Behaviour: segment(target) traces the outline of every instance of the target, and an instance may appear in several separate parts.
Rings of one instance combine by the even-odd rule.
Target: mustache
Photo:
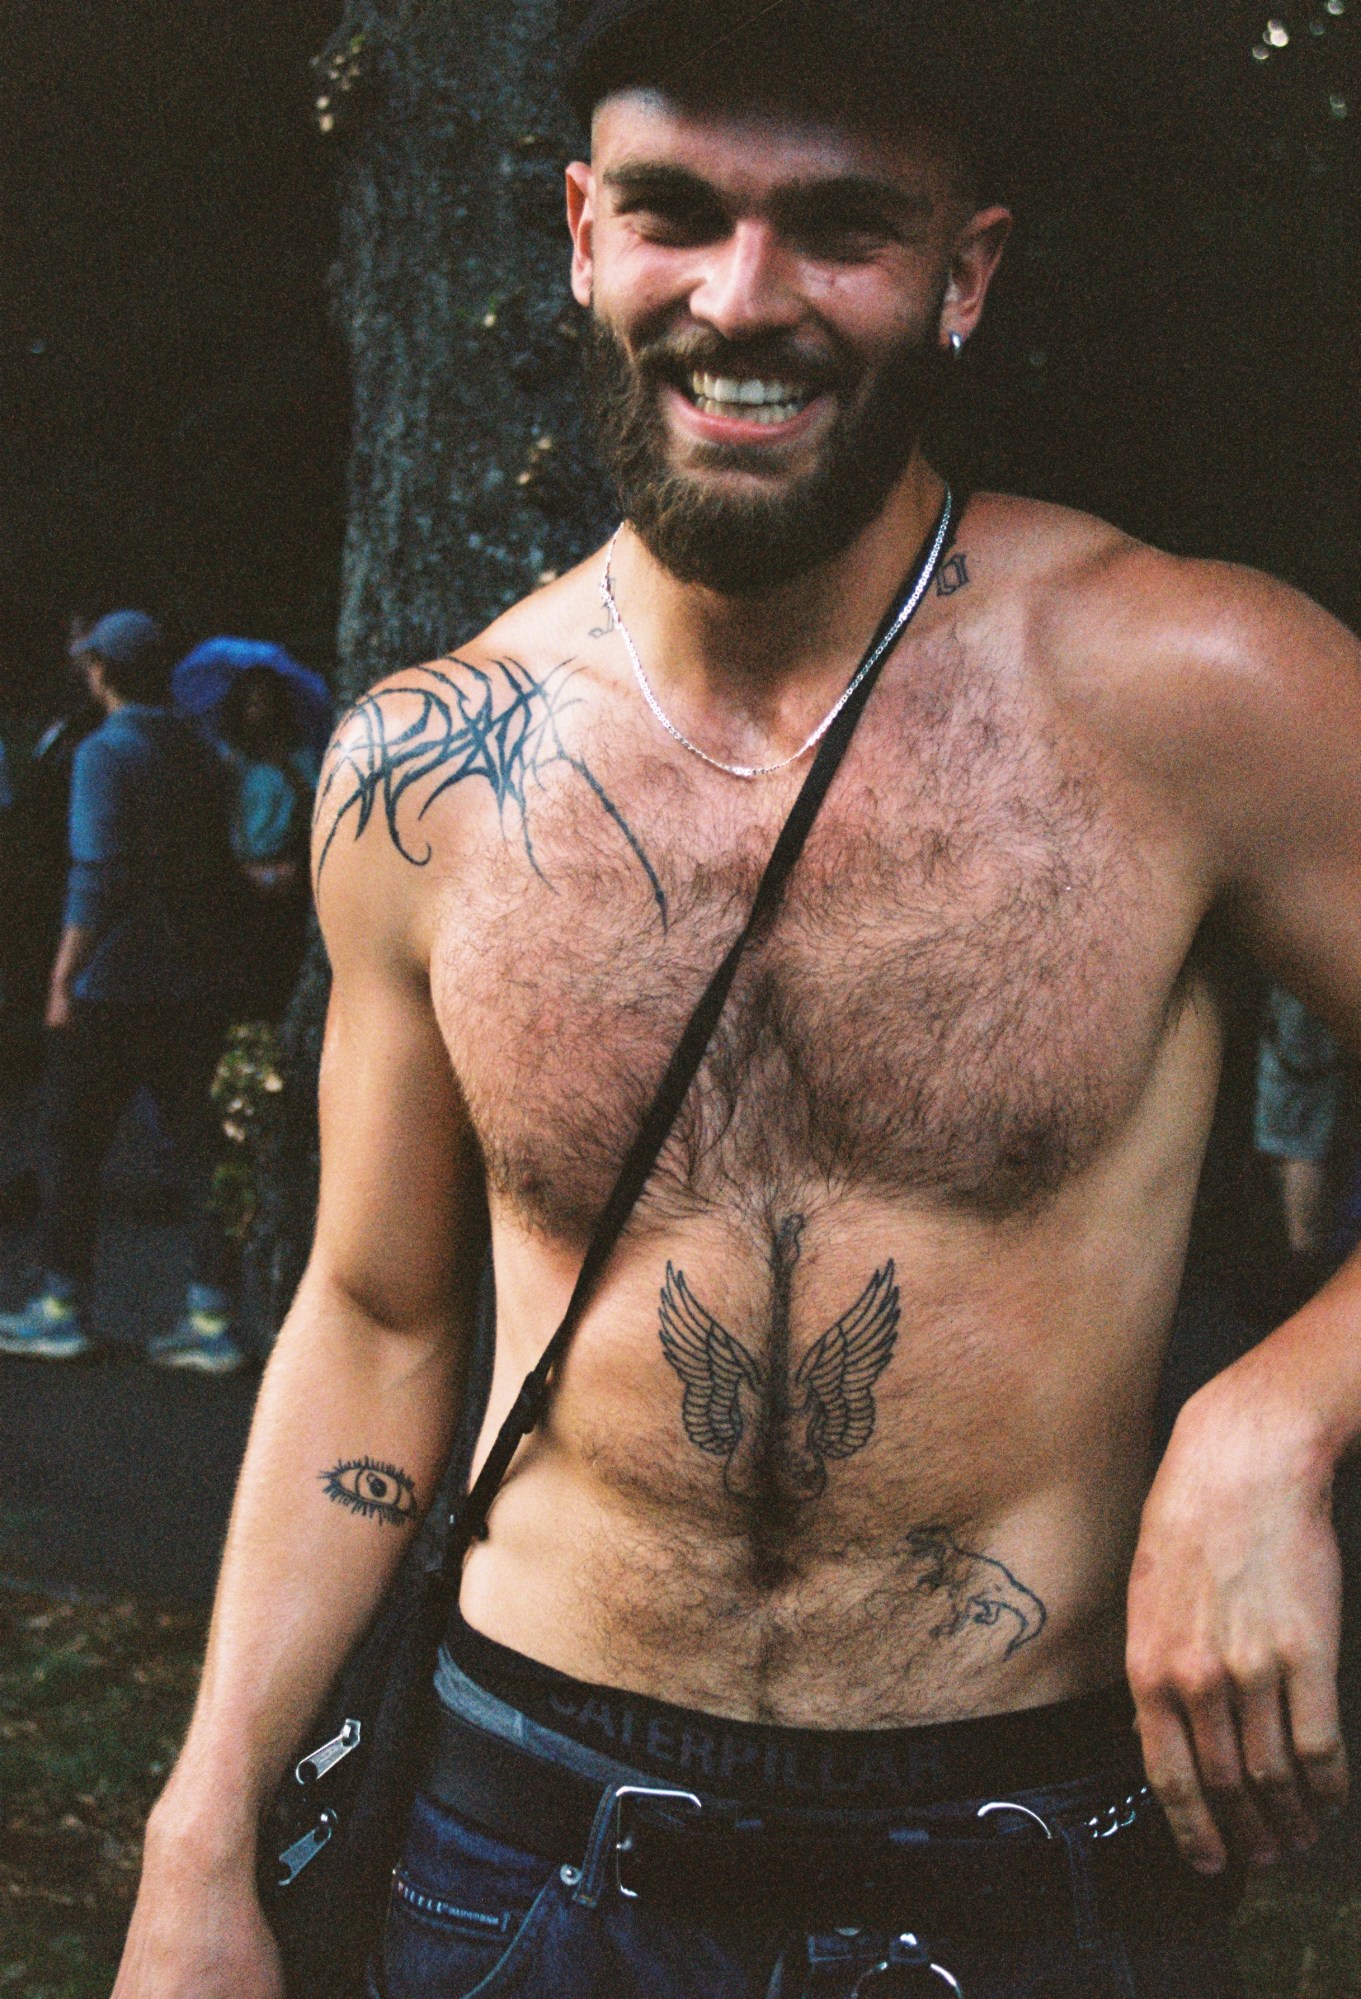
[[[757,378],[792,381],[815,392],[845,390],[858,380],[861,372],[838,357],[832,360],[824,351],[815,352],[796,341],[774,337],[735,342],[699,329],[691,334],[658,336],[639,345],[632,357],[632,365],[639,375],[651,381],[683,382],[693,371],[737,379]]]

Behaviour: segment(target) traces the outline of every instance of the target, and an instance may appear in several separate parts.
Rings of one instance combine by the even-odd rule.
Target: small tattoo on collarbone
[[[968,586],[972,580],[968,570],[968,557],[966,553],[955,553],[942,564],[937,573],[936,590],[939,596],[948,598]]]
[[[328,1498],[362,1517],[401,1527],[414,1520],[416,1512],[415,1487],[410,1477],[394,1465],[365,1456],[357,1460],[343,1460],[329,1470],[319,1474]]]

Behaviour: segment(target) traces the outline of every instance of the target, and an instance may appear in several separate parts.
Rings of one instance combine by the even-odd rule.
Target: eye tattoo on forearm
[[[344,1460],[320,1475],[328,1498],[362,1517],[401,1527],[414,1520],[416,1513],[415,1484],[403,1471],[388,1463],[365,1457],[358,1460]]]
[[[769,1361],[762,1361],[697,1300],[682,1272],[669,1263],[660,1297],[660,1337],[665,1356],[684,1384],[682,1419],[687,1436],[701,1452],[725,1459],[724,1484],[734,1496],[751,1495],[773,1482],[799,1501],[813,1500],[825,1490],[828,1461],[848,1459],[868,1445],[876,1423],[873,1387],[893,1357],[901,1313],[893,1260],[873,1275],[851,1308],[815,1342],[790,1375],[790,1291],[805,1220],[794,1215],[780,1227],[772,1253],[773,1319]]]
[[[428,866],[433,850],[429,841],[412,835],[440,796],[458,784],[479,779],[491,788],[505,830],[515,827],[531,867],[544,880],[531,832],[530,797],[554,767],[564,766],[588,788],[643,872],[664,927],[668,918],[665,891],[640,841],[583,756],[567,748],[560,724],[579,698],[568,691],[580,668],[567,661],[539,677],[515,661],[500,661],[489,672],[462,660],[450,660],[448,673],[433,665],[414,668],[397,684],[361,699],[351,710],[345,743],[328,761],[317,797],[316,826],[329,824],[317,864],[317,883],[343,826],[358,840],[381,805],[393,846],[412,866]]]

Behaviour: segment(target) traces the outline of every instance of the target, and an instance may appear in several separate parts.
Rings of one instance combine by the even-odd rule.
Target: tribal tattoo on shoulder
[[[319,1475],[328,1498],[361,1517],[401,1528],[415,1520],[417,1508],[414,1483],[408,1475],[394,1465],[365,1456],[356,1460],[343,1460]]]
[[[573,774],[591,793],[642,871],[664,927],[667,920],[667,897],[643,844],[584,756],[566,746],[562,726],[564,716],[581,698],[570,691],[580,669],[569,660],[539,676],[515,661],[498,661],[486,670],[460,658],[416,668],[353,705],[341,745],[332,751],[318,793],[315,824],[326,829],[317,864],[318,884],[330,853],[344,830],[357,841],[380,809],[394,848],[414,867],[427,866],[434,850],[420,826],[443,793],[465,782],[484,782],[493,794],[505,834],[519,836],[531,868],[547,882],[534,845],[531,803],[552,768],[561,767]]]

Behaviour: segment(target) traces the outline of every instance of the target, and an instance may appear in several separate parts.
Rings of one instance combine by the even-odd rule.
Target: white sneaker
[[[148,1360],[158,1367],[226,1376],[239,1371],[246,1363],[247,1357],[234,1338],[228,1316],[217,1312],[187,1311],[172,1332],[152,1340],[148,1347]]]
[[[83,1327],[79,1308],[74,1300],[50,1290],[33,1297],[18,1313],[0,1314],[0,1354],[54,1360],[70,1360],[82,1357],[90,1351],[91,1343]]]

